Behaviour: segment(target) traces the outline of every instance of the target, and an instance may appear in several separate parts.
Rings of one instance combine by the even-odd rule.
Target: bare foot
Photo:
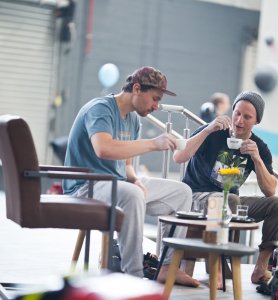
[[[259,284],[262,282],[266,282],[270,279],[272,274],[271,273],[270,271],[267,271],[268,260],[272,253],[272,248],[268,248],[270,249],[266,249],[260,250],[259,255],[257,260],[256,265],[253,272],[251,276],[251,282],[255,284]]]
[[[186,286],[197,287],[200,285],[200,282],[197,280],[193,278],[184,272],[182,272],[179,268],[176,274],[176,276],[175,283],[178,284]],[[166,282],[167,274],[169,267],[169,265],[163,265],[160,270],[157,280],[157,281],[161,283],[165,283]]]
[[[255,268],[254,272],[252,274],[251,278],[251,282],[255,284],[261,284],[263,282],[267,283],[270,279],[272,277],[272,273],[269,271],[265,271],[259,270]]]

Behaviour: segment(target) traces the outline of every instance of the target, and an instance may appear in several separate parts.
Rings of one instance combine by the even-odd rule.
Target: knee
[[[176,199],[176,203],[178,206],[175,210],[179,209],[180,210],[189,210],[191,209],[192,201],[192,191],[190,187],[186,184],[181,182],[180,181],[176,188],[176,194],[177,192],[175,199]]]
[[[185,200],[192,199],[192,191],[190,187],[186,184],[182,182],[177,182],[176,190],[178,194],[182,196],[182,198],[183,198],[187,199]]]
[[[269,197],[268,200],[271,204],[270,205],[272,213],[272,214],[277,215],[278,211],[278,197],[276,196],[271,196],[273,197]]]
[[[276,205],[277,207],[278,203],[278,197],[276,196],[273,196],[269,197],[269,200],[275,204],[273,205]]]
[[[129,211],[136,211],[140,210],[141,211],[145,211],[146,207],[146,203],[144,194],[142,190],[139,187],[135,186],[134,187],[134,188],[130,194],[125,197],[126,198],[125,203],[123,209]]]
[[[187,196],[185,197],[192,199],[192,189],[186,184],[184,184],[184,187],[183,187],[185,195]]]
[[[230,208],[234,214],[235,212],[236,214],[236,209],[237,205],[241,204],[240,203],[240,197],[238,195],[234,194],[229,194],[229,198],[228,199]]]

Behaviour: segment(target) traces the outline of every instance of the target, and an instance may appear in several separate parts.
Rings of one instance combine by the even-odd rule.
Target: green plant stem
[[[224,204],[223,202],[224,206],[227,204],[228,200],[229,190],[223,190],[224,198]]]

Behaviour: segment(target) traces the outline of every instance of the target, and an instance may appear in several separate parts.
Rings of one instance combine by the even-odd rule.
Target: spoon
[[[232,125],[229,125],[230,132],[230,136],[233,138],[235,138],[235,133],[234,133]]]

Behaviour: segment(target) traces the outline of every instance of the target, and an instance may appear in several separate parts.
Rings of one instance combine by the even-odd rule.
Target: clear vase
[[[229,195],[229,191],[225,191],[224,189],[223,194],[223,200],[222,217],[222,225],[227,227],[232,218],[232,212],[229,206],[228,199]]]
[[[222,215],[222,219],[220,223],[220,228],[218,229],[217,238],[217,244],[219,244],[224,245],[228,243],[229,235],[229,222],[231,221],[232,217],[232,212],[230,208],[228,203],[229,191],[223,191],[223,200]]]

